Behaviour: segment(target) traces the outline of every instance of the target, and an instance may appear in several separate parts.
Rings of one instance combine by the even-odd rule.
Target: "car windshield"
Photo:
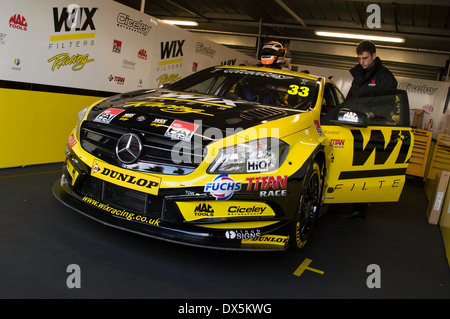
[[[283,74],[274,72],[243,69],[225,68],[209,68],[185,78],[169,86],[171,90],[194,93],[198,93],[217,96],[230,99],[244,100],[273,106],[304,110],[312,109],[315,105],[318,89],[318,81],[288,74]]]

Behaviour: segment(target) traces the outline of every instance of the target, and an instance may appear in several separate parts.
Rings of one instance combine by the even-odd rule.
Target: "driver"
[[[264,45],[261,52],[261,63],[264,67],[269,68],[273,68],[282,69],[282,65],[286,63],[286,55],[287,49],[283,47],[281,43],[275,41],[271,41]]]

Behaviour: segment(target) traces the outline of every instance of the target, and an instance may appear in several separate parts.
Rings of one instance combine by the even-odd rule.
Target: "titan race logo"
[[[89,28],[91,30],[95,30],[95,26],[93,21],[93,17],[96,12],[98,8],[94,8],[80,7],[77,5],[69,5],[68,7],[64,7],[60,13],[58,8],[54,7],[53,10],[54,28],[55,32],[61,32],[64,25],[64,31],[85,31]]]
[[[383,134],[380,130],[372,130],[369,140],[365,148],[364,146],[364,140],[361,131],[357,130],[350,130],[354,138],[354,147],[353,166],[359,166],[364,165],[371,154],[375,150],[375,156],[374,165],[381,165],[385,163],[392,153],[397,144],[401,141],[401,146],[395,162],[397,164],[402,164],[406,162],[406,157],[410,147],[411,139],[410,131],[406,130],[392,130],[390,138],[386,146],[385,136]]]

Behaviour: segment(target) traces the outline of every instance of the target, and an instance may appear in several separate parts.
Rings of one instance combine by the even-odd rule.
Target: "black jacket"
[[[397,81],[394,76],[387,68],[383,66],[381,61],[378,56],[375,60],[374,65],[370,69],[366,70],[362,68],[359,64],[354,67],[350,71],[353,77],[352,85],[347,95],[347,99],[351,97],[360,95],[368,90],[377,89],[397,89]]]

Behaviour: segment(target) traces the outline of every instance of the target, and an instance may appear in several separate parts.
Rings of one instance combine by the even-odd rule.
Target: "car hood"
[[[245,129],[289,116],[302,114],[301,111],[272,107],[241,100],[235,100],[198,94],[172,91],[163,89],[155,90],[141,90],[113,96],[104,100],[92,107],[86,119],[90,121],[117,126],[122,128],[171,137],[177,139],[188,139],[182,135],[168,134],[170,130],[183,129],[188,136],[190,132],[201,135],[209,128],[219,130],[225,136],[236,133],[236,130]]]

